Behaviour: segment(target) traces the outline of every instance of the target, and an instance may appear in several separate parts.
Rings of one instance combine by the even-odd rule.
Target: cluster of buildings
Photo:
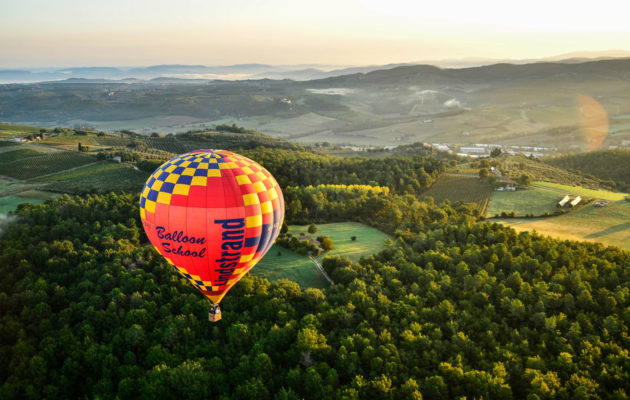
[[[464,156],[474,158],[486,157],[490,156],[492,150],[496,148],[500,149],[502,153],[513,155],[522,154],[526,156],[532,156],[537,158],[553,154],[558,151],[557,147],[532,146],[491,144],[479,143],[469,146],[463,146],[459,147],[440,143],[432,143],[431,146],[440,151],[445,151],[451,153],[455,153],[460,156]]]

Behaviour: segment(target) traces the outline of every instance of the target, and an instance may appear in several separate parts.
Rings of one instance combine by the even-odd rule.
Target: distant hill
[[[156,131],[177,133],[223,123],[232,123],[285,139],[309,143],[394,146],[421,142],[425,143],[526,145],[575,152],[590,147],[583,134],[580,101],[586,100],[606,111],[612,133],[602,145],[620,145],[630,140],[630,58],[577,63],[498,64],[471,68],[449,69],[426,65],[404,65],[375,70],[347,69],[350,74],[305,81],[258,79],[234,81],[201,79],[208,74],[219,76],[230,71],[234,74],[256,71],[264,74],[265,65],[248,65],[227,67],[163,66],[149,67],[157,71],[179,71],[187,74],[169,76],[159,73],[151,80],[89,80],[90,69],[82,70],[85,76],[58,82],[0,85],[0,120],[16,123],[29,123],[47,126],[89,125],[101,130],[129,129],[145,133]],[[292,72],[307,75],[316,66]],[[198,74],[188,73],[202,67]]]
[[[605,150],[551,158],[545,160],[546,163],[563,168],[575,170],[580,172],[586,175],[609,181],[615,185],[619,190],[626,191],[630,190],[630,150]]]

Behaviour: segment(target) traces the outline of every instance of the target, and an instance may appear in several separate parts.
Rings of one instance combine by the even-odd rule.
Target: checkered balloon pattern
[[[284,215],[284,202],[281,190],[273,176],[259,164],[245,157],[229,151],[204,149],[177,156],[163,164],[150,176],[143,189],[140,200],[140,214],[145,231],[152,244],[178,272],[214,303],[219,303],[228,290],[263,257],[279,234]]]

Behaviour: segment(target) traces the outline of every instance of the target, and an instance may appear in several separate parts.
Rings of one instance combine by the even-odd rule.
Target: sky
[[[600,0],[588,2],[560,0],[530,0],[523,2],[484,0],[451,1],[349,0],[227,0],[0,0],[0,68],[32,67],[135,66],[163,64],[228,65],[246,63],[260,63],[278,65],[313,64],[342,65],[368,65],[465,58],[512,59],[542,58],[577,51],[630,50],[630,25],[627,20],[630,3],[624,0]]]

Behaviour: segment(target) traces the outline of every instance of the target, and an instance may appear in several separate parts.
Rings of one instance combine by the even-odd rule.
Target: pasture
[[[289,231],[292,235],[300,237],[300,232],[315,238],[321,235],[329,236],[335,245],[333,250],[320,256],[320,260],[329,255],[345,256],[356,262],[363,256],[367,256],[383,250],[383,242],[389,236],[371,227],[356,222],[342,222],[344,223],[318,224],[316,234],[308,234],[308,225],[289,225]],[[308,287],[325,288],[328,284],[314,264],[310,261],[308,257],[297,254],[289,250],[274,245],[258,264],[251,270],[252,274],[265,278],[273,282],[282,279],[288,279],[297,282],[304,288]],[[356,241],[351,240],[351,236],[356,236]]]
[[[487,212],[488,217],[493,217],[499,215],[503,212],[508,213],[513,212],[517,216],[525,216],[529,214],[536,216],[541,216],[548,212],[552,215],[556,210],[556,204],[561,196],[554,192],[534,187],[513,192],[501,191],[494,191],[490,199],[489,206]]]
[[[368,256],[382,250],[384,240],[389,236],[375,228],[370,227],[360,223],[352,222],[321,224],[316,225],[318,231],[313,234],[308,234],[308,225],[289,225],[289,233],[299,238],[301,232],[314,238],[318,236],[327,236],[331,238],[334,244],[333,250],[323,255],[345,256],[356,262],[363,256]],[[356,241],[351,240],[351,236],[356,236]]]
[[[286,279],[297,282],[304,288],[311,287],[320,288],[324,288],[329,286],[325,279],[309,258],[298,254],[278,246],[274,245],[257,265],[254,266],[250,272],[254,275],[262,277],[272,282],[282,279]]]
[[[590,198],[614,201],[622,200],[628,195],[627,193],[611,192],[612,191],[590,189],[577,186],[572,186],[555,183],[535,181],[531,186],[554,193],[560,196],[567,194],[582,196],[584,198]]]
[[[56,197],[59,195],[57,194],[48,192],[32,190],[28,190],[15,195],[0,197],[0,214],[5,214],[11,211],[15,211],[18,205],[24,203],[38,204],[42,204],[46,199]]]
[[[596,207],[590,204],[570,213],[550,218],[532,219],[503,219],[498,221],[519,231],[530,231],[534,230],[539,233],[562,239],[592,241],[617,246],[630,250],[630,201],[620,200],[603,207]]]

